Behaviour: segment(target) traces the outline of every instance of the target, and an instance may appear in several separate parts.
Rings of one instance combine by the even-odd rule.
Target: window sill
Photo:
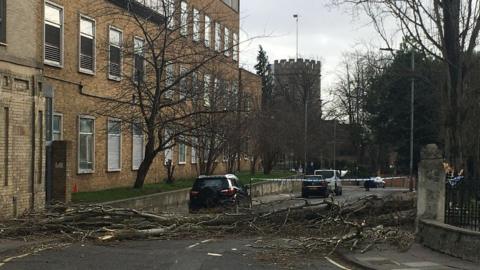
[[[107,173],[114,173],[121,172],[121,168],[119,169],[109,169],[108,168]]]
[[[76,173],[79,175],[92,174],[96,173],[95,172],[95,170],[80,170]]]
[[[7,43],[1,42],[0,43],[0,47],[6,47],[9,45]]]
[[[95,75],[95,71],[87,70],[83,69],[79,69],[79,73],[80,73],[93,76]]]
[[[182,165],[186,165],[186,162],[180,162],[177,164]]]
[[[109,80],[120,82],[121,81],[121,77],[117,77],[109,74],[108,77]]]
[[[49,66],[59,68],[63,68],[63,65],[57,62],[47,61],[49,60],[44,60],[44,64]]]

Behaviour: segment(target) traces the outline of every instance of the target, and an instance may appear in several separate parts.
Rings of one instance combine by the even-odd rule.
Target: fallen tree
[[[156,214],[123,208],[114,208],[102,205],[75,205],[71,206],[59,205],[54,206],[44,213],[29,213],[20,218],[0,224],[0,238],[22,238],[32,236],[55,236],[72,241],[81,241],[92,240],[104,242],[117,240],[155,238],[172,238],[219,237],[227,235],[252,236],[262,236],[266,238],[280,238],[293,239],[287,249],[305,252],[321,251],[329,254],[339,247],[355,248],[366,250],[375,244],[387,242],[397,244],[403,249],[413,241],[413,234],[407,230],[403,230],[402,226],[412,224],[415,217],[413,195],[404,192],[401,196],[393,195],[382,198],[372,195],[347,203],[341,204],[330,198],[312,205],[307,199],[304,204],[289,208],[272,209],[265,211],[257,211],[250,209],[240,214],[201,214],[184,216],[168,214]],[[263,209],[270,209],[267,204]]]

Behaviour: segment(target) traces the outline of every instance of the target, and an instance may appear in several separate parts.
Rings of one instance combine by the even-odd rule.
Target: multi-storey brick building
[[[19,215],[26,211],[43,207],[45,200],[45,188],[44,168],[45,156],[44,145],[45,103],[44,95],[49,93],[42,93],[41,28],[36,21],[42,10],[40,1],[32,0],[12,1],[0,0],[0,219]]]
[[[44,34],[43,53],[45,88],[54,92],[51,132],[47,132],[47,141],[67,141],[66,145],[54,143],[54,147],[67,148],[63,157],[53,156],[52,162],[54,185],[58,184],[55,168],[60,167],[65,170],[64,178],[66,190],[88,191],[132,185],[144,155],[145,143],[143,130],[134,128],[116,128],[127,126],[122,121],[125,116],[98,113],[106,99],[111,99],[123,89],[127,80],[134,78],[136,84],[140,73],[144,77],[152,76],[138,48],[143,54],[152,40],[145,37],[144,29],[155,29],[163,25],[175,33],[175,40],[182,40],[182,46],[174,46],[167,53],[171,59],[180,54],[205,55],[210,58],[191,74],[196,79],[200,78],[201,84],[216,90],[220,84],[214,70],[223,74],[221,80],[228,81],[231,92],[238,92],[240,72],[238,66],[239,0],[191,0],[187,1],[147,0],[46,0],[44,4]],[[165,150],[156,157],[147,176],[146,182],[159,182],[166,178],[164,162],[169,158],[176,167],[176,179],[197,175],[197,159],[195,150],[184,143],[178,143],[170,150]],[[165,65],[165,84],[184,73],[185,60]],[[174,92],[184,86],[180,78],[178,87],[172,89],[171,95],[183,95]],[[225,165],[219,164],[216,169],[219,173],[225,171]],[[248,167],[246,159],[240,166]],[[261,86],[257,80],[258,92]]]

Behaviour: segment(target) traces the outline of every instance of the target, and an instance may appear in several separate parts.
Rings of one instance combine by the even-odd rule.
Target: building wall
[[[111,3],[116,1],[103,1],[83,0],[79,1],[61,0],[52,0],[48,2],[61,6],[64,11],[64,62],[62,67],[53,67],[45,64],[45,73],[46,83],[55,90],[54,107],[55,112],[63,116],[62,136],[64,140],[71,142],[72,150],[68,156],[69,172],[67,179],[75,192],[89,191],[133,185],[137,172],[132,169],[132,131],[125,123],[121,136],[121,171],[111,172],[107,171],[107,118],[98,115],[100,97],[106,97],[118,90],[120,82],[109,80],[107,74],[107,54],[105,47],[108,40],[108,26],[112,25],[123,30],[124,40],[132,40],[134,35],[142,36],[129,17],[121,16],[109,16],[106,10],[113,11],[120,9]],[[78,118],[81,114],[95,117],[95,168],[93,173],[78,173]],[[95,18],[96,26],[96,70],[94,74],[87,74],[79,72],[79,14]],[[239,28],[239,14],[220,0],[213,1],[207,0],[188,1],[189,5],[208,12],[212,17],[216,14],[222,14],[217,19],[237,33]],[[196,165],[191,163],[191,148],[187,146],[186,164],[179,164],[177,146],[174,149],[173,159],[175,167],[175,175],[176,179],[191,177],[197,174]],[[166,177],[166,172],[164,166],[164,153],[162,152],[156,158],[147,177],[146,183],[153,183],[163,181]],[[238,63],[230,59],[222,59],[224,69],[228,70],[232,76],[238,76]],[[219,173],[224,172],[225,168],[222,162],[217,169]],[[128,63],[124,63],[125,70],[131,68]],[[212,23],[212,34],[215,30]],[[198,46],[204,46],[201,41]],[[212,35],[211,42],[215,42]],[[124,61],[131,61],[125,57]]]
[[[45,164],[44,137],[45,102],[41,91],[40,48],[39,50],[40,36],[36,21],[40,7],[39,1],[27,0],[23,1],[7,1],[7,9],[6,44],[0,44],[0,219],[16,216],[33,209],[39,209],[44,207],[45,197],[44,189],[45,185],[44,172]]]

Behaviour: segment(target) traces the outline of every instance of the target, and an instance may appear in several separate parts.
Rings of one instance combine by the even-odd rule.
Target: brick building
[[[44,16],[42,24],[44,28],[43,58],[45,83],[44,88],[53,93],[51,117],[52,125],[46,135],[47,143],[54,142],[50,153],[59,153],[63,155],[51,155],[49,179],[48,190],[59,190],[54,186],[60,183],[60,190],[89,191],[133,185],[145,148],[144,132],[122,121],[123,117],[99,112],[102,102],[120,93],[130,77],[137,79],[139,73],[143,76],[151,76],[137,49],[146,48],[151,40],[146,40],[136,19],[137,15],[148,22],[147,28],[161,27],[165,18],[172,18],[164,25],[173,31],[177,31],[178,39],[182,39],[182,45],[169,52],[171,58],[183,54],[199,54],[214,58],[199,69],[202,73],[192,72],[192,83],[199,78],[202,84],[217,91],[218,85],[228,85],[228,91],[238,93],[240,73],[238,65],[239,0],[146,1],[140,0],[46,0],[43,7]],[[197,174],[197,157],[194,149],[185,143],[176,143],[174,147],[159,154],[153,162],[146,179],[147,183],[164,181],[166,174],[164,164],[169,158],[176,167],[175,178],[191,177]],[[184,62],[176,64],[166,65],[165,83],[182,75]],[[180,95],[183,83],[181,79],[178,88],[172,89],[172,95]],[[255,86],[249,86],[249,91],[260,91],[260,82],[256,79]],[[213,73],[221,69],[223,84]],[[217,173],[225,172],[225,164],[218,164]],[[248,160],[242,160],[239,168],[248,168]],[[63,173],[56,172],[57,167],[63,169]],[[127,53],[131,45],[131,55]],[[128,114],[124,109],[122,113]]]
[[[14,1],[0,0],[0,7],[0,142],[0,219],[19,215],[26,211],[43,208],[45,200],[45,184],[44,171],[45,154],[44,147],[45,101],[42,89],[41,27],[36,21],[42,9],[40,1],[32,0],[15,1],[15,4],[10,4]]]

